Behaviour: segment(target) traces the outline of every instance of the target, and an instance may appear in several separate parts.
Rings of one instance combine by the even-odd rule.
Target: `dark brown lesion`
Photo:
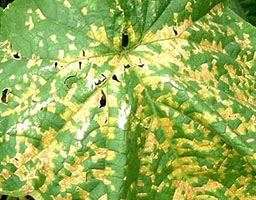
[[[8,102],[8,98],[9,90],[10,89],[6,88],[2,91],[1,100],[1,102],[7,104]]]
[[[0,195],[0,200],[6,200],[10,199],[15,200],[26,200],[24,199],[29,200],[35,200],[32,196],[28,195],[27,195],[24,197],[19,197],[21,198],[17,197],[14,197],[6,195]]]
[[[125,48],[128,46],[129,42],[129,37],[127,33],[125,32],[123,32],[122,35],[122,47]]]
[[[20,60],[21,58],[21,54],[18,52],[17,52],[12,55],[15,60]]]
[[[105,107],[106,105],[106,96],[104,92],[102,91],[104,90],[101,90],[102,96],[100,100],[100,104],[99,108]]]

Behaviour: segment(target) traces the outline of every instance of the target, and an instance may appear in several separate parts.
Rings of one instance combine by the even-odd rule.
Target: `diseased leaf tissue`
[[[40,200],[80,199],[119,200],[181,199],[194,200],[216,199],[227,200],[251,200],[256,199],[256,70],[256,48],[255,29],[232,12],[228,7],[228,2],[223,0],[53,0],[17,0],[8,9],[0,10],[0,193],[17,197],[28,195]]]

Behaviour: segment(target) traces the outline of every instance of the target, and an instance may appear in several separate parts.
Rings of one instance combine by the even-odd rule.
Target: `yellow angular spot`
[[[17,76],[13,75],[8,79],[14,80],[16,77]]]
[[[39,46],[42,47],[44,46],[43,40],[40,40],[39,42]]]
[[[70,44],[69,47],[69,49],[70,51],[75,50],[77,49],[75,45],[74,44]]]
[[[45,20],[46,18],[43,14],[40,9],[36,9],[35,11],[38,16],[40,20]]]
[[[47,82],[44,78],[40,77],[39,76],[38,80],[41,85],[45,85]]]
[[[27,64],[28,69],[29,69],[34,66],[35,66],[37,61],[34,59],[30,59]]]
[[[106,31],[104,26],[100,27],[98,27],[94,24],[92,24],[91,26],[90,24],[91,31],[89,32],[89,36],[96,39],[98,41],[106,45],[107,46],[109,45],[109,41],[108,40]]]
[[[50,36],[50,39],[55,43],[57,43],[57,36],[54,34]]]
[[[4,168],[1,172],[1,175],[6,179],[8,179],[12,174],[13,173],[9,173],[11,172],[5,169]]]
[[[69,1],[67,0],[64,1],[64,6],[67,8],[71,8],[71,5]]]
[[[27,12],[27,13],[31,14],[33,12],[32,9],[28,9]]]
[[[55,104],[49,104],[48,103],[47,110],[53,113],[55,113],[56,109],[56,108]]]
[[[116,157],[116,152],[114,151],[109,150],[108,152],[107,150],[106,160],[109,161],[114,160]]]
[[[15,85],[15,89],[20,90],[22,89],[21,85],[17,84]]]
[[[108,198],[107,194],[105,194],[98,199],[100,200],[108,200]]]
[[[188,12],[192,13],[193,9],[192,7],[192,3],[190,2],[188,2],[185,7],[185,8]]]
[[[28,29],[31,30],[34,28],[34,24],[32,16],[29,16],[29,17],[28,21],[25,22],[25,26],[28,26]]]
[[[67,32],[66,37],[68,37],[72,42],[75,38],[76,37],[72,35],[68,33]]]
[[[23,77],[23,81],[24,83],[28,83],[29,80],[27,74],[24,74]]]
[[[85,7],[83,8],[82,8],[81,12],[82,12],[85,17],[88,13],[88,11],[86,7]]]
[[[43,60],[41,59],[40,59],[35,63],[39,66],[41,66]]]
[[[64,59],[64,55],[65,53],[63,49],[60,49],[58,53],[58,57],[61,61],[62,60]]]

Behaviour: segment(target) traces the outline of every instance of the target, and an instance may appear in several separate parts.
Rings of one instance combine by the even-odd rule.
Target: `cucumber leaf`
[[[229,9],[228,1],[219,0],[78,0],[17,0],[0,14],[0,193],[18,197],[29,195],[38,200],[71,199],[112,200],[125,199],[129,200],[172,199],[256,199],[256,78],[256,48],[255,29]]]

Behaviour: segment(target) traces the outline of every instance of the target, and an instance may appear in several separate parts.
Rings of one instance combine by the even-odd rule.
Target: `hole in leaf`
[[[103,79],[99,79],[98,82],[95,82],[96,87],[97,86],[104,82],[106,80],[106,76],[104,74],[100,74],[103,76]]]
[[[18,52],[14,54],[13,53],[13,58],[16,59],[21,59],[21,57],[19,53]]]
[[[57,69],[58,64],[56,61],[54,64],[55,69],[56,67]]]
[[[85,51],[83,49],[82,54],[84,58],[85,56]]]
[[[7,104],[7,98],[8,92],[9,90],[7,88],[3,90],[2,92],[1,101],[6,104]]]
[[[82,62],[80,60],[79,62],[79,67],[80,71],[82,67]]]
[[[128,64],[126,65],[124,65],[125,70],[126,69],[130,68],[130,65]]]
[[[104,92],[103,91],[102,89],[101,93],[102,91],[102,96],[100,100],[100,107],[98,108],[101,108],[106,106],[106,96]]]
[[[138,67],[143,68],[144,66],[144,64],[139,64]]]
[[[27,195],[25,196],[27,200],[36,200],[34,198],[29,195]]]
[[[178,34],[177,30],[174,28],[173,29],[174,35],[177,36]]]
[[[2,195],[0,200],[7,200],[7,197],[9,196],[5,195]]]
[[[122,47],[126,48],[127,47],[129,42],[129,38],[127,34],[126,33],[122,33]]]
[[[4,0],[0,1],[0,7],[5,8],[9,5],[8,4],[12,3],[14,0]]]
[[[118,82],[120,82],[115,74],[112,76],[112,79]]]

